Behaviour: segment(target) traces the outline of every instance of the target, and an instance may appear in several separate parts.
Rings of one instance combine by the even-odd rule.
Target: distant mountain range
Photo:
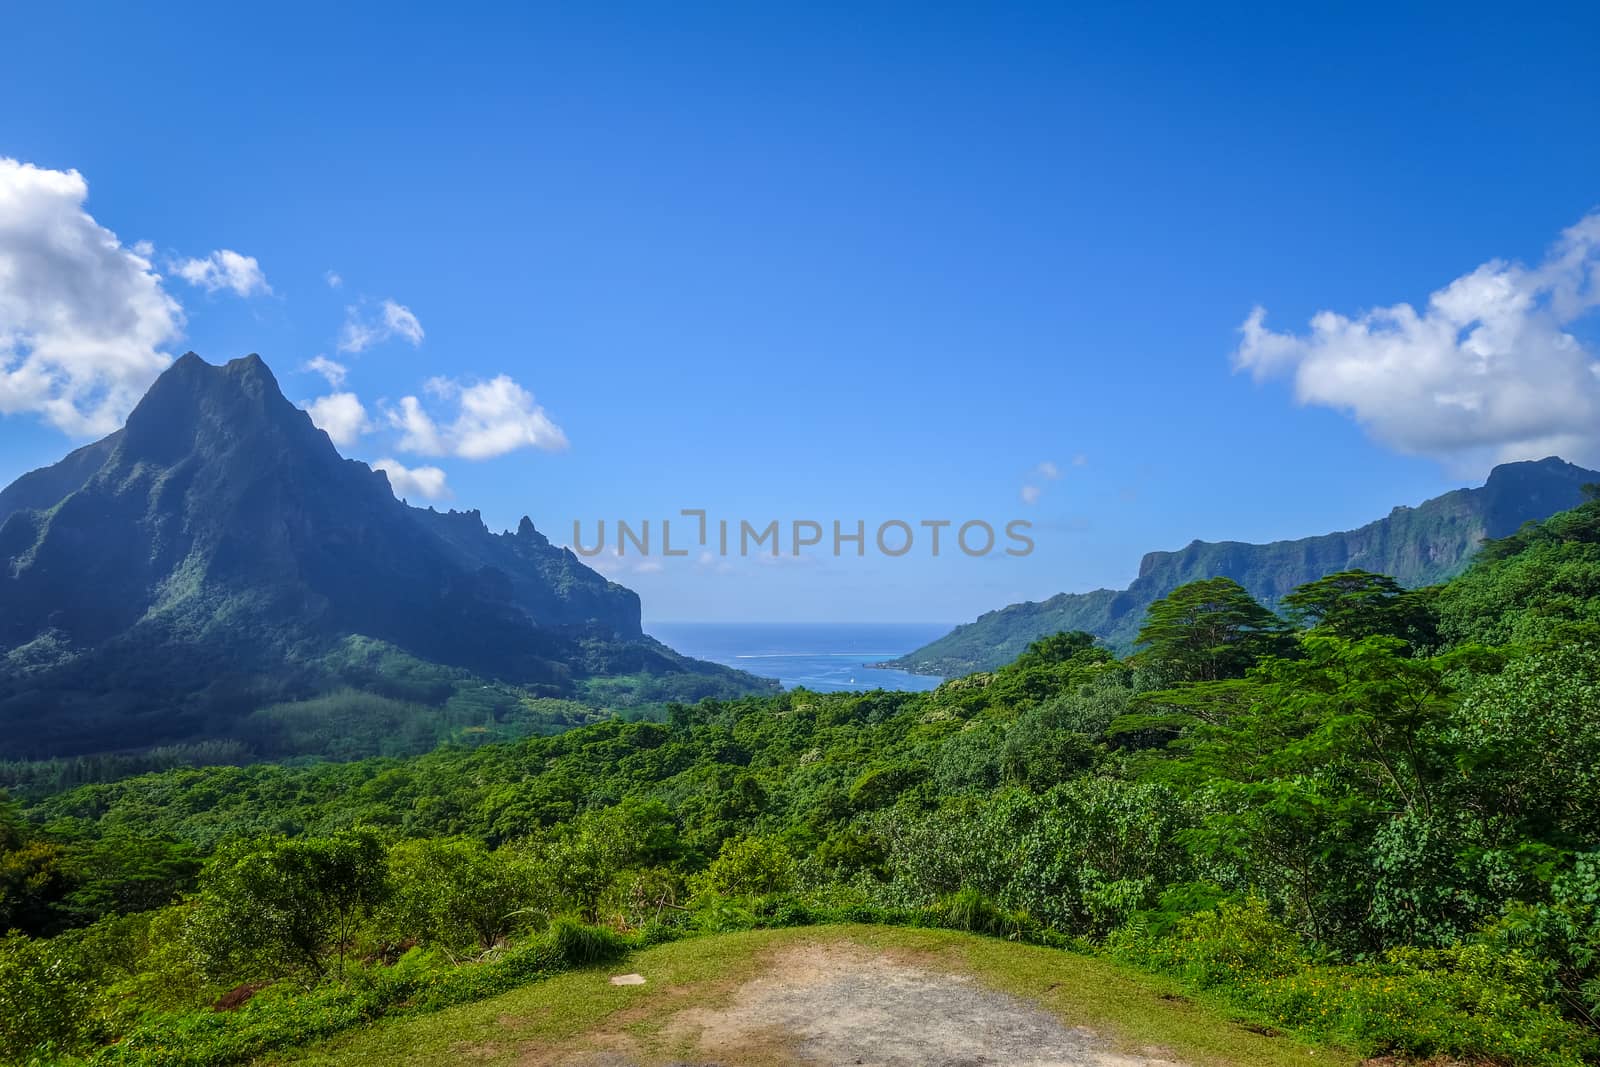
[[[1236,580],[1270,608],[1298,586],[1331,573],[1356,568],[1388,574],[1410,588],[1434,584],[1460,571],[1485,538],[1505,537],[1526,522],[1542,519],[1583,502],[1582,485],[1600,482],[1600,473],[1552,458],[1496,466],[1482,487],[1452,491],[1414,507],[1397,507],[1387,517],[1350,531],[1265,544],[1195,541],[1179,551],[1150,552],[1143,557],[1138,577],[1127,589],[1058,594],[1044,601],[1016,604],[985,614],[931,643],[881,666],[931,674],[956,675],[997,668],[1015,659],[1034,640],[1061,631],[1081,630],[1094,634],[1119,653],[1132,649],[1147,607],[1182,584],[1221,575]]]
[[[688,697],[769,690],[770,683],[715,665],[687,659],[642,634],[638,596],[583,565],[570,550],[553,546],[525,517],[516,533],[490,534],[477,514],[415,509],[396,499],[384,474],[341,456],[309,416],[286,400],[265,363],[256,355],[214,367],[191,353],[176,361],[150,389],[121,430],[11,484],[0,498],[0,757],[107,751],[222,735],[259,705],[372,682],[373,648],[392,650],[401,662],[437,665],[550,696],[577,696],[587,680],[625,675],[645,678],[634,695]]]

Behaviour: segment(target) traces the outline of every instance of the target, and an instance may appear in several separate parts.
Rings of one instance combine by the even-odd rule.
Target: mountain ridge
[[[753,691],[768,688],[737,672],[684,658],[642,634],[638,595],[588,568],[570,550],[552,545],[525,517],[517,532],[490,533],[478,513],[415,508],[396,498],[385,473],[340,455],[327,435],[285,398],[266,363],[254,355],[215,366],[189,352],[163,372],[118,431],[16,481],[0,494],[0,721],[9,730],[0,752],[42,754],[78,748],[84,725],[114,734],[119,747],[214,735],[255,703],[298,698],[317,688],[306,667],[351,636],[381,641],[413,658],[558,696],[572,696],[587,678],[621,674],[691,674],[728,683],[705,688]]]
[[[1270,608],[1297,586],[1337,571],[1358,568],[1388,574],[1410,587],[1438,583],[1461,570],[1484,539],[1507,536],[1529,520],[1542,519],[1583,502],[1582,485],[1600,481],[1600,474],[1553,457],[1496,465],[1482,486],[1456,489],[1413,506],[1397,505],[1387,516],[1351,530],[1267,543],[1192,541],[1181,549],[1146,552],[1141,559],[1137,578],[1125,589],[1056,594],[1045,600],[1019,603],[989,612],[918,649],[877,666],[923,673],[952,675],[994,669],[1015,658],[1034,640],[1062,630],[1085,630],[1120,652],[1130,651],[1148,605],[1186,582],[1218,576],[1232,577]]]

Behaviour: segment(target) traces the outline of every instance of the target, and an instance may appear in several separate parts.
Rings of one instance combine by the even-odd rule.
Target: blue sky
[[[557,542],[570,542],[573,520],[658,520],[693,506],[730,519],[1033,521],[1031,556],[767,560],[610,560],[608,570],[643,595],[647,620],[961,620],[1011,601],[1128,582],[1142,552],[1204,539],[1268,540],[1350,527],[1482,476],[1496,460],[1550,453],[1599,462],[1594,320],[1600,196],[1600,97],[1593,80],[1600,11],[1591,5],[1271,6],[795,5],[456,6],[448,16],[391,4],[135,11],[112,5],[37,5],[8,12],[1,91],[0,252],[0,481],[53,460],[97,429],[159,361],[192,348],[213,362],[259,351],[297,404],[322,399],[349,456],[426,472],[408,483],[506,528],[526,513]],[[83,259],[59,236],[111,230],[118,247]],[[319,356],[343,368],[341,385],[306,367]]]

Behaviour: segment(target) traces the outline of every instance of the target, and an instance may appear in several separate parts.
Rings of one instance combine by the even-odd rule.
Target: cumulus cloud
[[[343,279],[340,274],[333,270],[329,270],[324,273],[324,278],[328,286],[333,289],[337,289],[343,287]]]
[[[326,432],[335,445],[346,446],[354,443],[370,426],[366,410],[356,395],[349,392],[339,392],[318,398],[307,404],[306,409],[315,425]]]
[[[396,496],[403,499],[414,497],[432,500],[449,499],[453,494],[448,486],[445,472],[437,466],[427,466],[408,468],[395,459],[385,458],[372,463],[372,468],[385,473]]]
[[[1028,505],[1034,505],[1041,499],[1044,489],[1040,483],[1058,480],[1063,475],[1056,462],[1045,460],[1037,464],[1027,475],[1027,480],[1021,488],[1019,495],[1022,502]]]
[[[420,345],[424,338],[424,331],[417,317],[406,307],[386,298],[376,309],[355,305],[347,307],[345,321],[341,329],[338,344],[339,352],[358,353],[397,336],[415,346]]]
[[[344,384],[347,374],[347,369],[344,365],[329,359],[319,354],[304,365],[304,370],[322,375],[331,387],[337,389]]]
[[[1600,359],[1570,328],[1600,307],[1600,211],[1569,227],[1536,267],[1495,259],[1437,289],[1420,310],[1405,302],[1349,316],[1324,309],[1311,318],[1307,333],[1279,333],[1265,326],[1265,310],[1257,306],[1241,326],[1242,341],[1233,356],[1236,370],[1249,370],[1257,379],[1290,376],[1298,401],[1349,412],[1377,441],[1403,452],[1439,458],[1464,471],[1492,462],[1560,454],[1570,459],[1600,460]]]
[[[401,431],[400,447],[410,452],[428,455],[443,455],[450,451],[438,426],[423,408],[418,398],[414,396],[405,396],[397,408],[389,409],[386,414],[390,424]]]
[[[564,432],[549,417],[530,393],[505,374],[489,380],[465,385],[454,379],[435,378],[426,383],[425,391],[438,401],[455,407],[454,418],[442,423],[429,413],[417,396],[407,396],[386,413],[391,424],[402,432],[400,447],[414,453],[426,455],[451,455],[474,460],[488,459],[527,447],[551,451],[566,449],[568,442]]]
[[[77,170],[55,171],[0,156],[0,414],[33,413],[74,436],[100,435],[114,430],[151,382],[171,361],[162,348],[180,338],[184,321],[181,306],[163,289],[161,276],[153,270],[149,245],[123,246],[116,235],[83,210],[89,187]]]
[[[177,261],[170,265],[173,272],[188,283],[211,292],[227,289],[242,297],[248,297],[257,293],[269,294],[271,290],[256,258],[225,249],[220,249],[203,258]]]

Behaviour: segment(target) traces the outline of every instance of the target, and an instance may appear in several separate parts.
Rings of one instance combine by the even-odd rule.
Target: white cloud
[[[1038,483],[1058,480],[1061,476],[1061,471],[1055,462],[1047,460],[1036,465],[1027,475],[1028,481],[1021,487],[1019,495],[1022,502],[1028,505],[1035,505],[1041,498],[1045,489]]]
[[[406,451],[428,455],[443,455],[450,451],[438,427],[422,407],[420,401],[414,395],[402,398],[399,409],[390,409],[387,413],[389,423],[402,431],[400,447]]]
[[[346,308],[346,319],[341,329],[338,345],[339,351],[357,353],[397,336],[416,347],[424,340],[424,331],[417,317],[407,308],[390,299],[384,299],[375,312],[358,305],[352,305]]]
[[[396,496],[403,499],[413,497],[432,500],[447,499],[454,495],[447,485],[445,471],[435,466],[425,466],[409,469],[395,459],[385,458],[372,463],[372,468],[385,473]]]
[[[545,450],[562,450],[569,444],[563,431],[549,419],[543,409],[534,402],[533,396],[506,375],[500,375],[489,381],[461,388],[459,392],[460,414],[450,430],[456,442],[455,453],[467,459],[490,458],[525,446]]]
[[[711,570],[718,574],[732,574],[736,569],[730,561],[707,550],[703,550],[696,559],[696,567],[700,569]]]
[[[326,432],[335,445],[344,446],[352,444],[370,428],[366,410],[356,395],[348,392],[340,392],[317,398],[306,405],[306,409],[315,425]]]
[[[455,419],[442,425],[430,415],[416,396],[403,397],[399,406],[386,412],[391,424],[402,431],[401,449],[424,455],[452,455],[471,460],[489,459],[527,446],[553,452],[567,448],[568,442],[564,432],[549,417],[530,393],[504,374],[490,380],[466,385],[452,379],[434,378],[425,383],[425,391],[436,399],[456,405]]]
[[[340,289],[343,285],[343,279],[340,274],[332,270],[327,270],[324,275],[326,283],[331,289]]]
[[[1081,453],[1073,455],[1072,461],[1072,465],[1076,467],[1082,467],[1087,465],[1088,459],[1086,455]]]
[[[646,575],[662,573],[667,569],[661,560],[647,556],[641,556],[636,552],[620,553],[613,544],[592,555],[579,554],[580,561],[586,566],[609,578],[615,578],[631,575]]]
[[[614,550],[609,549],[592,555],[580,555],[580,559],[583,564],[609,578],[618,574],[626,569],[626,561],[618,557]]]
[[[203,258],[178,261],[171,265],[173,272],[190,284],[212,292],[227,288],[243,298],[257,293],[270,294],[271,290],[256,258],[225,249],[220,249]]]
[[[1539,266],[1492,260],[1434,292],[1422,310],[1403,302],[1350,317],[1327,310],[1316,313],[1306,334],[1278,333],[1265,327],[1265,311],[1257,306],[1241,327],[1243,339],[1233,357],[1236,369],[1249,369],[1257,379],[1291,375],[1298,401],[1349,412],[1376,440],[1401,451],[1443,459],[1464,471],[1502,460],[1537,458],[1554,453],[1581,460],[1600,459],[1600,364],[1594,350],[1567,329],[1600,307],[1600,211],[1565,231]]]
[[[84,437],[113,431],[151,382],[171,361],[162,348],[180,338],[184,320],[180,304],[163,290],[161,277],[153,270],[148,245],[125,246],[84,210],[88,184],[78,172],[49,170],[0,156],[0,414],[35,413],[69,434]]]
[[[320,354],[305,364],[303,369],[323,376],[330,386],[337,389],[343,385],[347,375],[347,369],[344,365],[329,359]]]

